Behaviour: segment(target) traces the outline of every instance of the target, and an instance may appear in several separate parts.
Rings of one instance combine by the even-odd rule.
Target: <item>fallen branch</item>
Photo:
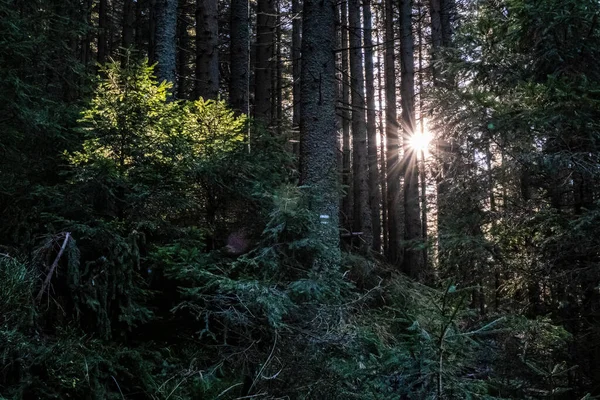
[[[63,254],[66,248],[68,242],[70,238],[70,234],[68,231],[65,235],[65,238],[61,247],[47,275],[37,296],[36,297],[36,301],[40,301],[42,297],[44,292],[47,288],[50,283],[52,277],[54,272],[58,265],[59,261]]]

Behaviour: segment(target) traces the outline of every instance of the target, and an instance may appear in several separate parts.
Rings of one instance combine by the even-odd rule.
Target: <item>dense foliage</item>
[[[597,334],[598,300],[598,177],[598,93],[600,82],[598,72],[593,66],[600,55],[600,31],[597,24],[598,3],[594,1],[547,1],[535,2],[510,0],[478,2],[469,5],[463,11],[468,17],[456,36],[455,48],[446,50],[444,62],[446,76],[456,81],[437,91],[434,102],[438,133],[448,144],[440,159],[449,186],[448,195],[439,205],[446,225],[441,231],[440,245],[451,273],[482,289],[472,300],[474,308],[519,312],[531,317],[548,316],[572,335],[564,371],[570,386],[598,388],[599,339]]]
[[[495,0],[457,2],[462,19],[452,43],[435,59],[443,81],[428,92],[427,104],[439,143],[427,166],[436,180],[436,234],[427,247],[432,277],[429,286],[411,280],[377,254],[360,252],[348,244],[339,264],[315,269],[315,261],[335,252],[321,236],[324,220],[310,208],[324,195],[308,185],[298,186],[298,164],[285,129],[272,130],[229,108],[225,100],[174,99],[172,84],[156,80],[153,67],[139,52],[122,49],[117,61],[94,66],[73,55],[93,51],[76,43],[91,33],[91,23],[76,23],[84,13],[84,3],[0,0],[0,363],[0,399],[503,399],[589,399],[600,393],[599,158],[600,76],[596,66],[600,58],[599,4],[592,0]]]
[[[465,302],[468,292],[449,284],[441,292],[412,283],[377,262],[349,255],[338,269],[322,274],[310,268],[313,257],[328,250],[314,234],[318,229],[307,206],[312,191],[284,183],[294,178],[285,167],[291,163],[280,142],[266,133],[255,136],[251,154],[242,135],[246,126],[243,117],[235,117],[220,101],[168,102],[168,85],[156,83],[147,64],[132,62],[122,68],[118,62],[107,66],[91,101],[73,134],[83,138],[80,148],[58,155],[65,165],[59,183],[44,190],[53,193],[53,201],[40,216],[48,230],[33,240],[32,259],[16,249],[2,256],[2,394],[8,398],[234,398],[252,393],[274,396],[292,395],[298,398],[380,398],[409,395],[413,398],[482,396],[534,389],[539,379],[552,379],[552,391],[567,386],[559,377],[568,334],[545,321],[479,319],[467,311]],[[518,356],[531,368],[529,378],[501,365]],[[548,362],[558,363],[550,378],[537,376]]]

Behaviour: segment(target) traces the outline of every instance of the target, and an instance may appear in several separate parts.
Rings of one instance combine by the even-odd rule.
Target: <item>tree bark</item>
[[[331,271],[340,262],[338,219],[339,208],[337,186],[337,158],[336,97],[335,58],[334,49],[336,41],[335,36],[335,5],[333,0],[305,0],[303,10],[303,30],[301,76],[301,151],[300,168],[301,172],[300,183],[309,186],[315,194],[311,206],[315,218],[320,220],[318,235],[323,244],[327,246],[327,251],[316,256],[314,268],[320,271]]]
[[[418,24],[417,28],[418,36],[418,78],[420,135],[425,138],[425,106],[424,95],[425,91],[424,82],[424,52],[425,46],[423,34],[424,30],[424,9],[421,3],[418,6]],[[420,177],[420,184],[422,238],[425,244],[428,238],[428,226],[427,189],[427,180],[425,154],[425,149],[421,149],[421,153],[417,155],[421,160],[419,171]],[[433,282],[433,271],[429,269],[428,258],[428,246],[424,246],[423,251],[423,255],[424,277],[426,282]]]
[[[381,194],[379,190],[379,173],[377,151],[377,137],[376,118],[374,77],[372,27],[372,21],[371,0],[363,0],[363,22],[364,26],[365,68],[366,90],[367,116],[368,163],[369,173],[369,198],[373,239],[372,249],[376,252],[381,252],[381,219],[380,214]]]
[[[149,25],[148,0],[138,0],[135,2],[134,33],[134,37],[135,45],[136,49],[140,51],[144,48],[144,44],[148,41],[151,34],[149,31]],[[148,17],[144,17],[145,14]]]
[[[218,41],[218,4],[217,0],[197,0],[196,5],[196,81],[195,92],[196,98],[202,97],[205,99],[214,99],[218,98],[219,86]]]
[[[177,12],[177,0],[156,0],[156,52],[157,70],[156,74],[159,82],[167,81],[176,85],[176,34]]]
[[[349,110],[350,104],[350,81],[348,31],[348,1],[342,1],[340,5],[341,9],[341,19],[340,23],[341,37],[341,46],[342,50],[341,57],[342,90],[341,103],[342,149],[342,184],[346,188],[346,192],[342,200],[342,215],[343,227],[349,230],[352,228],[353,184],[351,166],[351,144],[350,127],[351,119]]]
[[[292,48],[291,52],[292,56],[292,72],[293,86],[292,90],[293,100],[293,106],[292,127],[294,131],[298,130],[300,118],[300,78],[301,70],[300,66],[301,62],[301,32],[302,28],[301,13],[301,0],[292,0],[292,13],[293,17],[292,26]],[[294,153],[297,154],[297,146],[294,146]]]
[[[249,41],[250,37],[249,10],[248,0],[231,0],[231,21],[230,68],[229,102],[233,109],[240,113],[248,114],[249,100]]]
[[[352,165],[353,173],[354,204],[353,223],[354,232],[362,232],[361,249],[371,248],[373,243],[373,236],[370,211],[369,198],[367,147],[367,129],[365,117],[365,107],[364,80],[362,44],[362,28],[360,20],[360,0],[349,0],[348,5],[349,13],[349,35],[352,109],[352,149],[353,161]]]
[[[405,233],[404,238],[408,243],[403,264],[403,271],[412,278],[419,279],[423,272],[423,262],[422,251],[415,248],[422,243],[422,231],[419,198],[418,154],[410,144],[411,137],[415,132],[415,108],[414,101],[415,97],[414,44],[412,25],[412,0],[400,0],[401,56],[401,95],[404,161],[403,159],[404,173],[404,203]]]
[[[446,47],[450,46],[452,41],[453,29],[454,17],[456,5],[454,0],[440,0],[440,11],[441,27],[442,45]]]
[[[190,47],[190,38],[188,33],[188,29],[190,25],[189,14],[190,3],[186,0],[179,0],[179,17],[177,23],[177,46],[179,50],[177,56],[177,73],[178,81],[177,86],[179,99],[183,99],[188,98],[189,92],[188,82],[189,76],[189,55],[192,50]]]
[[[281,8],[281,0],[277,0],[276,38],[276,57],[275,55],[276,63],[274,77],[274,86],[276,93],[274,97],[274,103],[272,106],[272,110],[274,110],[277,129],[277,132],[280,136],[283,132],[283,50]]]
[[[442,82],[442,77],[439,64],[441,48],[450,46],[452,38],[453,26],[452,28],[454,11],[455,7],[454,0],[430,0],[430,4],[429,8],[430,14],[431,42],[432,56],[431,64],[434,85],[439,86]]]
[[[82,4],[83,8],[83,12],[85,16],[85,21],[87,25],[91,29],[88,29],[81,45],[81,55],[80,59],[86,70],[89,71],[89,67],[92,60],[91,55],[92,42],[93,40],[92,24],[93,0],[84,0],[86,1]],[[83,87],[83,80],[81,83],[81,87]]]
[[[131,47],[134,42],[135,14],[134,1],[132,0],[124,0],[123,7],[123,20],[122,43],[122,47],[127,48]]]
[[[108,18],[107,11],[107,0],[100,0],[98,8],[98,26],[99,30],[98,34],[97,55],[97,61],[99,64],[103,64],[106,62],[107,54],[107,22]]]
[[[436,185],[437,197],[437,229],[438,251],[438,262],[441,266],[447,263],[447,254],[445,240],[450,220],[449,201],[448,197],[450,189],[450,181],[449,176],[453,161],[456,157],[457,145],[453,142],[451,138],[447,138],[443,128],[437,133],[437,144],[436,155],[439,166],[439,171]],[[438,88],[443,87],[445,79],[442,75],[439,64],[442,47],[450,45],[452,29],[450,25],[450,17],[453,6],[453,0],[430,0],[432,57],[432,63],[433,85]]]
[[[388,235],[389,242],[387,258],[393,264],[401,266],[403,258],[403,251],[400,245],[400,241],[403,236],[403,225],[401,221],[402,211],[401,206],[402,202],[401,197],[399,156],[400,146],[398,132],[398,126],[396,108],[396,84],[394,23],[393,0],[385,0],[385,54],[384,63],[385,69],[386,125],[386,152],[387,180],[387,198],[388,224],[389,228]]]
[[[157,36],[157,26],[156,28],[157,20],[157,0],[148,0],[149,6],[148,31],[148,57],[151,63],[153,64],[157,62],[156,46]],[[139,36],[142,37],[142,35]]]
[[[445,0],[430,0],[430,5],[429,9],[430,13],[431,45],[432,58],[431,61],[431,67],[434,85],[438,84],[440,80],[439,71],[439,67],[437,64],[439,57],[439,52],[442,45],[442,36],[441,13],[441,2]]]
[[[387,182],[386,178],[387,174],[386,162],[385,139],[385,121],[382,106],[385,102],[383,91],[383,87],[382,76],[383,72],[382,65],[381,51],[377,51],[377,67],[378,95],[378,100],[380,105],[378,114],[379,122],[380,153],[381,155],[380,168],[381,166],[380,181],[382,216],[382,236],[383,254],[388,254],[388,250],[389,240],[388,236],[389,232],[389,226],[387,196]],[[381,13],[376,13],[376,25],[381,27]],[[378,38],[378,47],[383,49],[382,43]]]
[[[273,117],[271,98],[273,94],[272,78],[276,17],[275,0],[258,0],[257,5],[257,25],[255,79],[254,116],[256,120],[261,122],[266,125],[271,124]]]

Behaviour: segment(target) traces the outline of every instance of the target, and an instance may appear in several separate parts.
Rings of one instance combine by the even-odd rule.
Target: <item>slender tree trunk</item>
[[[372,21],[371,0],[363,0],[363,22],[364,26],[365,68],[366,90],[367,118],[368,156],[369,180],[369,199],[371,215],[371,221],[373,236],[373,242],[372,247],[374,251],[381,252],[381,219],[380,214],[381,194],[379,188],[379,173],[377,151],[377,136],[376,119],[375,96],[375,85],[373,58]]]
[[[123,20],[122,43],[122,47],[127,48],[131,47],[134,42],[135,16],[135,8],[133,0],[124,0],[123,7]]]
[[[93,37],[92,26],[92,22],[93,0],[86,0],[83,4],[83,11],[85,18],[87,29],[81,48],[81,61],[87,71],[89,71],[89,66],[92,61],[91,52]],[[83,87],[83,77],[80,83],[80,87]]]
[[[293,17],[292,26],[292,47],[291,51],[292,59],[292,69],[293,89],[292,87],[293,103],[292,128],[295,133],[299,129],[300,113],[300,88],[301,40],[301,31],[302,27],[301,12],[301,0],[292,0],[292,13]],[[294,154],[298,154],[299,150],[298,146],[294,144],[293,149]],[[293,139],[296,139],[295,134]]]
[[[378,114],[379,122],[380,153],[381,157],[380,166],[381,166],[380,181],[382,213],[382,235],[383,253],[387,255],[389,242],[388,234],[389,234],[387,192],[387,181],[386,177],[387,173],[386,163],[385,140],[385,121],[382,106],[385,101],[383,94],[383,87],[382,76],[383,72],[382,67],[382,60],[381,55],[383,46],[382,45],[381,37],[378,33],[377,69],[378,93],[378,100],[380,105]],[[376,26],[381,26],[380,19],[381,12],[376,13]]]
[[[272,92],[270,99],[271,105],[270,103],[271,116],[270,123],[273,128],[279,129],[279,125],[277,121],[277,98],[278,94],[277,79],[277,63],[279,46],[278,37],[278,29],[280,20],[279,15],[278,6],[279,0],[273,0],[275,11],[275,19],[273,41],[271,59],[271,71],[270,75]]]
[[[342,111],[343,109],[342,99],[343,95],[343,85],[342,60],[342,51],[336,51],[336,76],[337,88],[336,92],[337,98],[336,107],[337,126],[341,128],[343,121]],[[342,2],[336,4],[335,10],[336,26],[335,25],[336,39],[336,48],[341,50],[342,44],[342,15],[341,17]],[[344,172],[343,167],[343,139],[340,135],[338,139],[338,149],[337,156],[338,172],[342,178]],[[343,216],[341,213],[343,202],[342,198],[340,196],[340,221],[344,220]]]
[[[335,36],[335,5],[333,0],[305,0],[303,10],[303,23],[301,95],[301,169],[300,183],[310,187],[315,195],[311,204],[311,209],[314,213],[314,218],[320,220],[318,236],[327,247],[327,251],[316,256],[314,266],[317,270],[328,272],[337,266],[340,260],[338,220],[339,206],[337,188],[337,160],[336,97],[335,58],[334,49],[336,41]]]
[[[151,63],[153,64],[157,62],[157,0],[148,0],[149,4],[149,9],[148,32],[149,32],[148,39],[148,57]]]
[[[106,34],[107,42],[106,53],[107,57],[113,57],[117,55],[119,51],[119,47],[121,44],[121,38],[122,34],[121,27],[114,24],[117,22],[117,16],[123,11],[118,9],[118,3],[114,0],[107,0],[108,17],[107,19]]]
[[[443,266],[446,262],[447,251],[445,242],[448,228],[451,217],[448,208],[448,198],[449,191],[451,166],[457,150],[456,145],[452,139],[447,137],[443,128],[437,134],[436,142],[437,144],[436,155],[439,165],[439,170],[436,187],[437,193],[437,229],[438,251],[438,263]],[[446,84],[445,79],[438,64],[440,60],[440,53],[442,46],[450,46],[452,29],[450,25],[450,17],[453,4],[453,0],[430,0],[430,13],[432,53],[432,65],[433,83],[434,87],[441,87]]]
[[[402,202],[401,197],[399,156],[400,146],[398,132],[398,126],[396,108],[396,79],[395,56],[394,16],[393,7],[393,0],[385,0],[385,57],[384,61],[385,67],[386,127],[386,147],[387,181],[387,204],[389,233],[388,234],[389,241],[387,258],[393,264],[401,266],[403,258],[403,251],[400,245],[400,241],[403,236],[403,224],[401,220],[402,213],[401,206]]]
[[[98,8],[98,26],[99,30],[98,35],[97,56],[97,60],[99,64],[105,64],[107,57],[107,22],[108,18],[107,9],[107,0],[100,0]]]
[[[177,0],[156,0],[156,52],[157,70],[156,74],[159,82],[166,81],[176,84],[176,34],[177,12]]]
[[[348,4],[349,12],[349,32],[352,110],[352,131],[353,161],[354,199],[353,228],[355,232],[362,232],[362,242],[361,248],[367,249],[372,247],[373,237],[369,201],[369,196],[367,146],[367,129],[365,117],[365,100],[362,43],[362,28],[360,20],[360,0],[349,0]]]
[[[418,154],[410,145],[411,136],[415,133],[415,108],[414,101],[415,97],[414,44],[412,25],[412,0],[400,0],[401,54],[401,97],[404,159],[404,203],[405,233],[404,238],[409,244],[404,256],[403,271],[412,278],[419,279],[423,272],[423,261],[422,252],[416,248],[422,242],[422,231],[419,198]]]
[[[271,124],[273,117],[271,98],[274,93],[272,83],[273,57],[274,53],[276,17],[275,0],[257,0],[257,26],[255,76],[255,88],[254,111],[255,119],[267,125]]]
[[[430,13],[431,40],[432,56],[432,72],[434,85],[439,85],[443,83],[443,78],[438,64],[440,60],[440,51],[442,47],[447,47],[451,46],[455,5],[454,0],[430,0],[430,5],[429,9]]]
[[[277,0],[277,11],[276,34],[276,61],[275,86],[276,90],[275,103],[272,109],[275,110],[275,115],[277,130],[277,134],[282,134],[283,130],[283,51],[281,9],[281,0]]]
[[[487,178],[489,202],[491,218],[491,230],[492,234],[495,234],[497,227],[497,207],[496,196],[494,190],[495,182],[493,168],[493,153],[491,140],[488,139],[486,147],[486,167],[488,175]],[[494,275],[493,279],[494,285],[493,287],[494,291],[494,309],[497,313],[500,307],[501,293],[501,270],[497,265],[494,269]]]
[[[144,45],[149,38],[146,36],[150,36],[148,30],[148,24],[149,17],[144,18],[144,15],[148,16],[148,0],[137,0],[135,3],[135,16],[134,21],[135,37],[134,37],[136,49],[140,51],[144,49]]]
[[[340,4],[341,10],[341,21],[340,25],[341,35],[341,45],[342,51],[341,55],[342,93],[341,99],[342,139],[342,184],[346,189],[346,193],[342,200],[342,207],[343,227],[349,230],[352,228],[353,186],[351,163],[351,144],[350,127],[351,119],[349,110],[350,104],[350,80],[349,57],[348,24],[348,2],[343,0]]]
[[[197,0],[196,5],[196,24],[197,28],[196,37],[196,79],[195,94],[197,98],[202,97],[205,99],[214,99],[218,98],[219,86],[218,41],[218,0]]]
[[[250,37],[249,12],[249,7],[248,0],[231,0],[231,22],[230,71],[229,102],[233,109],[240,113],[248,114],[249,100],[249,41]]]
[[[441,2],[446,0],[430,0],[430,5],[429,9],[430,13],[431,45],[432,52],[431,67],[434,85],[438,85],[440,81],[439,70],[437,63],[439,59],[439,52],[442,45],[442,36],[441,13]]]
[[[424,243],[427,244],[428,232],[428,227],[427,223],[428,219],[427,204],[427,187],[426,170],[425,151],[421,149],[420,156],[421,159],[419,171],[420,177],[420,183],[421,215],[421,237]],[[422,252],[423,262],[422,260],[423,268],[422,277],[428,282],[432,282],[433,277],[429,268],[428,261],[428,247],[424,245]]]
[[[452,41],[454,17],[456,7],[455,0],[440,0],[440,13],[441,25],[442,45],[446,47],[450,46]]]
[[[423,35],[424,28],[423,19],[424,16],[422,4],[418,4],[418,25],[417,29],[418,37],[418,75],[419,105],[420,135],[425,138],[425,122],[424,113],[425,109],[424,96],[425,87],[424,89],[424,49],[425,45]],[[422,238],[425,243],[427,243],[428,234],[427,189],[425,149],[422,149],[420,153],[421,163],[419,170],[420,175],[421,203],[421,210]],[[430,268],[428,262],[428,246],[424,246],[423,251],[423,256],[424,276],[426,282],[433,282],[433,272]]]
[[[189,71],[188,65],[189,63],[189,55],[192,50],[190,47],[190,38],[188,33],[188,29],[190,25],[189,16],[189,6],[190,4],[188,0],[179,0],[179,16],[177,24],[177,46],[179,50],[177,56],[177,69],[178,81],[177,86],[179,99],[184,99],[188,97],[189,89],[188,85]]]

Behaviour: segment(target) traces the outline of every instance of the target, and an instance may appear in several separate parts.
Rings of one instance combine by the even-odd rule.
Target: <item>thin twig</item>
[[[125,400],[125,398],[119,384],[118,383],[116,379],[112,374],[111,377],[114,381],[117,386],[118,389],[121,395],[123,400]]]
[[[278,335],[276,331],[275,333],[275,337],[272,349],[267,359],[261,368],[256,377],[253,381],[251,386],[248,392],[252,392],[251,391],[257,382],[259,378],[260,377],[261,377],[264,370],[267,367],[271,360],[277,344]]]
[[[222,391],[217,397],[218,398],[219,398],[232,389],[238,386],[243,385],[243,383],[237,383]]]
[[[267,395],[267,393],[259,393],[254,395],[250,395],[239,397],[238,396],[235,400],[249,399],[253,398],[262,397]]]
[[[177,384],[172,390],[166,398],[165,400],[168,400],[179,387],[180,386],[188,379],[189,375],[188,376],[184,376],[182,380],[180,380]]]
[[[48,286],[50,282],[54,272],[58,265],[58,263],[66,248],[68,242],[70,238],[70,234],[71,233],[67,232],[64,240],[60,250],[55,259],[48,273],[36,298],[36,301],[40,301],[42,297],[44,292]]]

